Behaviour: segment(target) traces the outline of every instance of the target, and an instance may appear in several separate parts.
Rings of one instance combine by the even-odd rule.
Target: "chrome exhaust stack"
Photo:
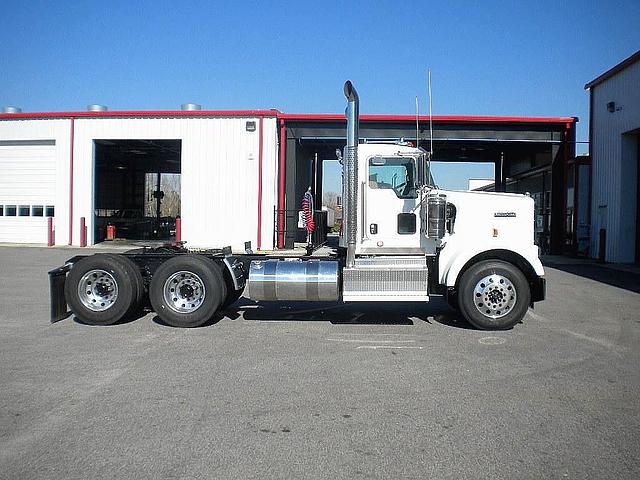
[[[358,154],[357,154],[359,138],[359,98],[356,89],[350,81],[346,81],[344,85],[344,94],[348,101],[346,110],[347,126],[347,142],[345,151],[345,155],[343,181],[343,187],[344,197],[343,206],[346,212],[345,233],[347,248],[346,266],[350,268],[355,265],[355,253],[357,234],[357,202],[358,180]]]

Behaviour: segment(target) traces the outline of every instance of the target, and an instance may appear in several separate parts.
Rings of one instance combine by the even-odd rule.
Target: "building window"
[[[16,216],[16,212],[17,210],[16,205],[6,205],[5,208],[5,216]]]
[[[24,217],[25,216],[30,216],[30,206],[28,205],[20,205],[18,209],[18,216]]]
[[[35,217],[42,217],[44,214],[44,207],[41,205],[34,205],[36,206],[32,206],[32,210],[31,215]]]
[[[46,206],[45,209],[45,216],[48,217],[54,217],[55,215],[54,216],[55,211],[54,210],[54,206]]]

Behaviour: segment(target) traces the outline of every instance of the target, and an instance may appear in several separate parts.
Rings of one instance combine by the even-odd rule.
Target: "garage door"
[[[0,146],[0,242],[23,243],[47,243],[47,216],[55,216],[54,208],[56,167],[55,162],[55,141],[34,141],[30,142],[20,141],[1,141]]]

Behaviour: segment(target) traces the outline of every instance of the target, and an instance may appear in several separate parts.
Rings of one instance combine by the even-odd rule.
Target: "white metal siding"
[[[182,239],[187,241],[187,246],[200,248],[230,245],[236,250],[242,250],[245,241],[252,241],[253,248],[257,247],[259,155],[259,131],[247,132],[246,121],[253,121],[259,124],[259,118],[152,118],[104,119],[84,118],[75,120],[74,161],[74,232],[82,217],[86,218],[89,243],[93,243],[93,231],[94,139],[177,139],[182,141],[181,170],[181,199]],[[277,200],[277,123],[275,118],[263,118],[262,188],[262,214],[261,249],[273,249],[273,210]],[[76,232],[72,242],[77,245],[79,238]]]
[[[56,244],[66,244],[68,240],[68,222],[69,148],[70,120],[50,120],[0,120],[0,161],[3,165],[0,175],[0,204],[35,205],[53,205],[55,210],[54,224]],[[0,242],[37,243],[46,243],[47,238],[46,221],[45,217],[0,217]]]
[[[591,250],[593,257],[597,256],[599,250],[598,239],[600,229],[605,228],[607,232],[606,247],[606,260],[614,262],[634,262],[636,207],[637,153],[631,137],[625,133],[640,129],[640,62],[636,62],[609,79],[593,88],[591,93],[593,97],[592,110],[592,129],[593,135],[591,149],[593,168],[592,187]],[[607,103],[614,101],[618,110],[612,113],[607,110]]]

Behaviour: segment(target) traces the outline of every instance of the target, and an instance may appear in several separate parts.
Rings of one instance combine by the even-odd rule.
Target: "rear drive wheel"
[[[204,256],[192,255],[179,255],[164,262],[156,271],[151,282],[149,294],[151,305],[162,321],[169,325],[176,327],[198,327],[211,319],[222,304],[228,294],[220,266],[214,261]]]
[[[137,292],[135,285],[136,280],[129,269],[111,255],[98,254],[82,259],[73,266],[65,282],[65,297],[70,308],[78,320],[89,325],[110,325],[124,318],[131,310],[136,300]]]
[[[460,282],[458,297],[458,302],[461,312],[468,321],[477,328],[485,330],[508,330],[521,321],[527,312],[531,297],[529,285],[523,273],[516,267],[510,263],[498,260],[486,260],[471,266],[463,275]]]
[[[128,271],[132,281],[132,286],[134,294],[134,299],[127,316],[138,314],[142,308],[142,305],[145,294],[145,287],[143,278],[139,268],[133,261],[125,256],[114,254],[105,254],[105,256],[112,258],[114,261],[118,262]]]

